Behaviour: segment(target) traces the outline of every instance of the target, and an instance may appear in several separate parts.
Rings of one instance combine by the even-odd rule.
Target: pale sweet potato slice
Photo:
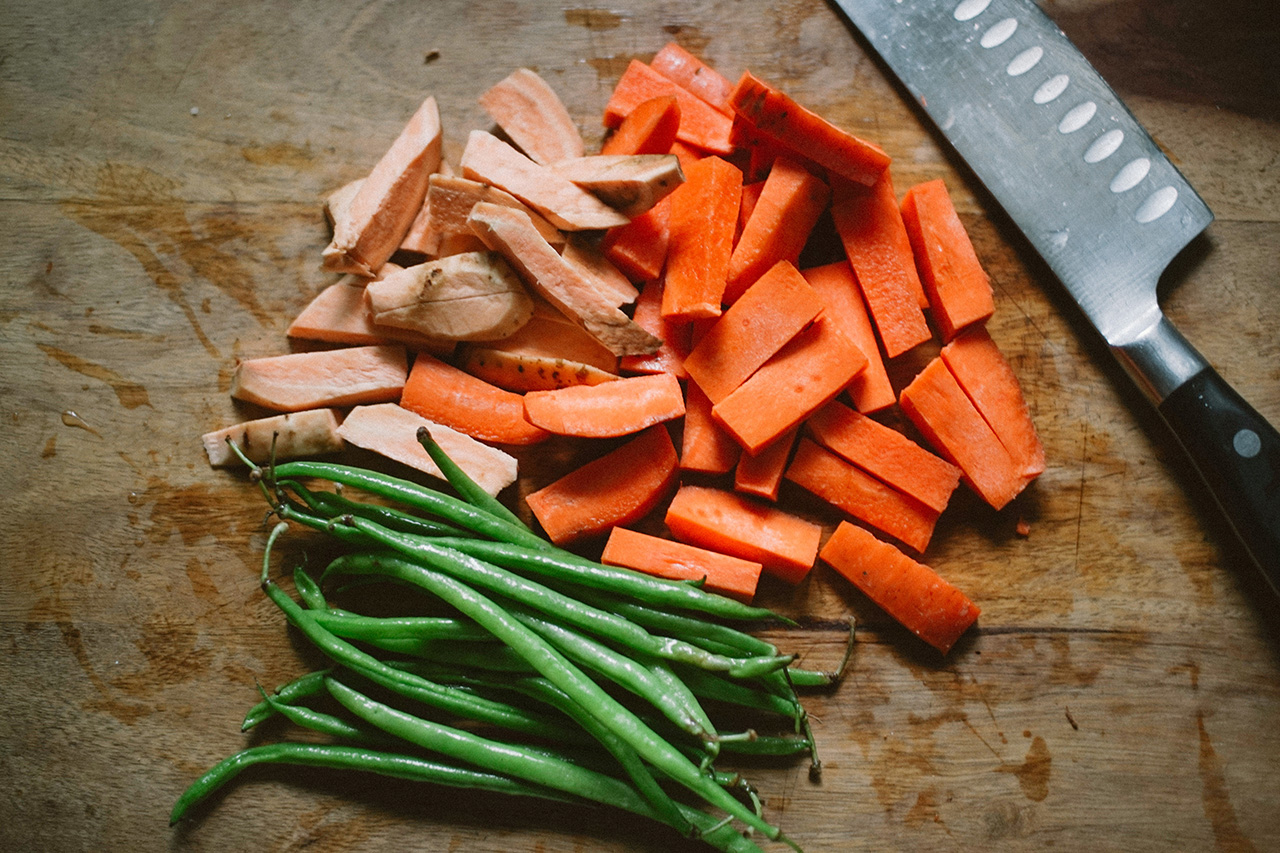
[[[338,220],[345,218],[349,209],[352,200],[364,182],[364,177],[349,182],[335,190],[326,197],[324,207],[325,218],[331,228],[335,227]]]
[[[485,251],[458,254],[412,266],[368,284],[366,291],[376,324],[404,329],[434,337],[471,341],[503,338],[519,330],[533,313],[533,302],[516,273],[500,253]]]
[[[583,155],[585,146],[581,134],[562,101],[544,79],[528,68],[519,68],[487,91],[478,99],[482,107],[516,145],[532,160],[544,165]]]
[[[519,273],[525,282],[565,315],[575,321],[617,356],[651,353],[661,345],[661,340],[643,329],[602,295],[592,280],[567,261],[539,235],[527,216],[517,210],[488,203],[479,203],[472,210],[470,217],[473,229],[490,248],[501,252]]]
[[[430,213],[430,180],[437,175],[453,176],[453,170],[446,161],[441,160],[437,170],[428,178],[428,192],[408,231],[402,239],[399,247],[402,251],[434,257],[439,241],[434,233]]]
[[[618,358],[581,327],[566,317],[542,298],[535,296],[533,315],[517,332],[500,340],[464,345],[458,353],[458,364],[465,370],[493,384],[511,391],[545,390],[547,377],[559,382],[560,376],[543,375],[550,365],[563,365],[555,368],[570,381],[592,381],[618,377]]]
[[[650,155],[592,155],[564,161],[551,166],[552,171],[591,193],[631,219],[652,208],[685,180],[678,157],[670,154]]]
[[[379,345],[300,353],[243,360],[236,365],[232,378],[231,397],[280,411],[298,411],[315,408],[384,402],[398,399],[407,377],[407,356],[405,348],[399,345]]]
[[[468,224],[467,218],[473,206],[482,201],[508,206],[526,212],[541,235],[556,248],[563,246],[565,239],[563,233],[542,216],[506,191],[484,183],[457,176],[438,174],[430,177],[425,205],[428,211],[427,239],[423,244],[424,254],[436,257],[477,249],[466,245],[470,242],[476,247],[484,247]]]
[[[517,479],[517,459],[501,450],[487,445],[449,427],[432,422],[394,403],[384,403],[353,408],[339,428],[339,435],[348,442],[443,480],[444,476],[416,437],[419,427],[426,427],[433,438],[451,459],[486,492],[494,496]]]
[[[588,364],[553,356],[516,353],[482,346],[469,346],[460,353],[458,362],[461,369],[500,388],[518,393],[553,390],[574,385],[594,385],[619,379],[618,375]]]
[[[502,140],[484,131],[472,130],[460,160],[464,177],[499,187],[539,212],[558,228],[565,230],[601,230],[625,224],[630,221],[628,217],[610,207],[592,194],[530,159]]]
[[[592,279],[600,293],[613,304],[619,307],[632,303],[638,298],[639,292],[635,286],[605,255],[596,242],[585,239],[580,235],[569,234],[561,253],[565,260],[578,268]]]
[[[299,314],[287,329],[289,338],[347,345],[370,345],[400,343],[414,350],[443,355],[451,354],[456,346],[456,341],[430,337],[404,329],[376,325],[366,302],[366,279],[349,275],[321,291]],[[400,270],[397,265],[389,263],[383,265],[382,271]]]
[[[221,467],[241,464],[241,460],[228,445],[228,441],[233,442],[245,456],[255,463],[267,463],[274,459],[280,461],[340,452],[345,445],[338,432],[339,422],[338,412],[330,407],[283,414],[247,421],[204,434],[201,440],[211,466]]]
[[[421,105],[392,145],[365,179],[347,207],[345,216],[335,222],[333,240],[322,254],[323,266],[326,270],[370,276],[396,251],[425,200],[429,175],[436,171],[440,163],[442,139],[440,119],[435,98],[429,97]]]

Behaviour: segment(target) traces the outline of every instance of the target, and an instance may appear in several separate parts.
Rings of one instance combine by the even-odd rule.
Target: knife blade
[[[838,5],[1047,264],[1174,435],[1251,558],[1275,593],[1280,596],[1280,434],[1216,372],[1161,312],[1156,286],[1165,268],[1214,218],[1207,206],[1110,87],[1054,23],[1032,0],[835,0]]]

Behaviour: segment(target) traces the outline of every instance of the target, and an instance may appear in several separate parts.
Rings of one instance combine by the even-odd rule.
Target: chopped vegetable
[[[522,445],[540,442],[550,437],[549,433],[529,423],[524,417],[524,402],[521,395],[504,390],[448,364],[424,354],[419,354],[410,371],[399,402],[401,406],[435,423],[443,424],[479,440],[501,444]]]
[[[726,115],[733,115],[728,101],[734,87],[731,81],[675,42],[668,42],[654,55],[649,64],[653,70],[666,77]]]
[[[896,403],[897,395],[889,378],[871,321],[856,278],[847,259],[801,270],[803,276],[824,301],[825,315],[869,359],[866,367],[856,375],[846,390],[858,410],[868,414],[888,408]]]
[[[678,380],[668,372],[624,378],[596,385],[575,385],[547,391],[532,391],[525,394],[523,400],[526,419],[537,427],[556,434],[592,438],[614,438],[639,432],[648,427],[681,417],[685,412],[684,400]]]
[[[754,455],[745,453],[741,454],[734,472],[734,490],[773,501],[777,500],[782,480],[799,432],[799,427],[794,427]]]
[[[652,373],[665,372],[673,374],[679,379],[687,379],[683,361],[691,349],[691,324],[664,320],[661,315],[663,280],[655,278],[644,285],[634,307],[633,318],[638,325],[662,340],[661,346],[653,354],[626,356],[619,360],[619,368],[632,373]]]
[[[790,584],[798,583],[809,573],[816,557],[822,532],[821,526],[746,496],[714,488],[694,485],[682,485],[668,507],[665,518],[666,525],[677,538],[687,543],[761,564],[766,572]]]
[[[623,155],[668,154],[678,131],[680,116],[679,102],[674,95],[662,95],[643,102],[632,110],[603,142],[600,153],[604,155]]]
[[[338,412],[331,408],[320,408],[255,419],[202,435],[202,442],[211,466],[220,467],[241,464],[240,457],[227,445],[234,444],[241,455],[256,463],[266,463],[273,458],[283,460],[340,452],[345,447],[338,430],[340,420]]]
[[[841,523],[823,547],[819,556],[909,630],[945,655],[957,640],[977,619],[981,610],[961,592],[930,569],[864,530],[846,521]]]
[[[612,527],[630,524],[642,518],[655,508],[675,484],[678,470],[676,452],[665,426],[657,425],[647,429],[617,448],[550,484],[526,496],[526,502],[549,538],[558,545],[606,534]]]
[[[462,177],[437,174],[431,176],[427,191],[428,228],[433,242],[426,243],[423,248],[425,254],[435,257],[473,249],[462,248],[468,241],[480,248],[485,247],[472,230],[468,220],[472,207],[479,202],[489,202],[520,210],[528,216],[540,235],[554,246],[561,247],[565,242],[565,235],[541,215],[507,192],[496,187]]]
[[[708,474],[723,474],[733,469],[741,454],[741,447],[711,417],[712,404],[695,380],[690,379],[686,384],[686,408],[683,425],[682,444],[680,456],[680,469],[686,471],[696,471]]]
[[[632,59],[616,85],[604,110],[604,123],[606,127],[618,127],[627,116],[642,104],[657,97],[671,95],[678,101],[681,116],[676,138],[707,152],[717,154],[729,154],[734,150],[729,138],[733,120],[684,88],[640,61]]]
[[[591,193],[615,210],[631,218],[651,209],[685,181],[679,160],[674,154],[661,154],[613,155],[591,155],[561,162],[551,167],[552,171]]]
[[[762,569],[760,564],[618,526],[613,528],[602,552],[601,562],[610,565],[622,566],[664,578],[701,581],[706,590],[750,603],[753,599]]]
[[[365,280],[352,276],[345,276],[341,281],[324,288],[288,326],[287,335],[291,338],[347,345],[371,345],[399,343],[416,350],[425,350],[434,354],[447,356],[454,350],[456,341],[427,336],[420,333],[388,326],[380,326],[375,323],[368,305]],[[401,268],[389,261],[380,270],[388,274]]]
[[[408,367],[405,347],[398,345],[377,345],[297,353],[243,360],[237,364],[232,376],[231,397],[276,410],[290,412],[316,408],[393,401],[401,395]]]
[[[480,95],[480,104],[517,146],[532,160],[544,166],[584,155],[584,145],[581,135],[561,99],[542,77],[528,68],[519,68]]]
[[[578,234],[569,234],[560,255],[569,263],[575,266],[591,280],[596,290],[612,304],[619,307],[633,303],[639,295],[638,289],[613,263],[604,253],[595,241],[587,239]]]
[[[686,182],[672,194],[668,223],[668,238],[662,313],[665,318],[697,319],[720,316],[741,197],[742,173],[737,167],[720,157],[706,157],[690,165],[685,171]]]

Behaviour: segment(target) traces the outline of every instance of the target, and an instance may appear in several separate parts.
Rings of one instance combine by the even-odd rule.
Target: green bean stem
[[[281,703],[291,704],[324,691],[323,678],[331,673],[332,669],[323,669],[302,675],[276,688],[272,695]],[[276,712],[268,701],[264,700],[256,704],[247,713],[241,726],[241,731],[247,731],[272,716]]]
[[[528,526],[500,501],[481,487],[459,466],[454,462],[433,437],[427,427],[420,427],[416,432],[417,439],[444,475],[446,480],[462,498],[474,506],[510,523],[514,526],[528,530]]]

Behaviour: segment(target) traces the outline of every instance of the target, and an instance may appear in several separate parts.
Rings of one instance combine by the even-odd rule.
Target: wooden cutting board
[[[847,681],[809,699],[826,773],[813,785],[802,762],[750,769],[767,811],[808,851],[993,849],[1264,850],[1280,847],[1278,606],[1243,561],[1167,438],[998,211],[948,157],[829,5],[813,0],[602,5],[539,2],[50,4],[14,0],[0,14],[0,230],[5,244],[0,313],[3,412],[0,595],[0,848],[8,850],[274,850],[663,851],[702,848],[625,816],[432,790],[369,778],[258,768],[177,829],[165,825],[172,800],[207,767],[245,745],[287,735],[283,727],[246,737],[237,728],[260,683],[268,689],[318,663],[257,589],[264,506],[240,474],[208,469],[197,436],[245,416],[226,394],[235,359],[287,352],[286,324],[331,277],[319,271],[323,195],[368,169],[426,93],[438,98],[454,162],[469,129],[490,126],[475,97],[517,66],[537,69],[568,102],[590,146],[599,144],[601,107],[626,64],[675,39],[732,78],[746,68],[892,154],[897,185],[945,178],[998,292],[991,332],[1017,369],[1048,450],[1049,470],[1001,514],[962,494],[944,516],[926,560],[982,606],[980,625],[944,660],[921,646],[824,565],[795,589],[768,582],[760,598],[800,624],[773,637],[815,667],[838,659],[849,615],[860,627]],[[1280,86],[1276,76],[1277,12],[1264,4],[1147,0],[1057,0],[1044,6],[1103,72],[1209,203],[1218,219],[1176,265],[1163,290],[1168,314],[1271,422],[1280,422]],[[573,465],[573,453],[529,452],[512,499]],[[894,368],[904,382],[918,363]]]

